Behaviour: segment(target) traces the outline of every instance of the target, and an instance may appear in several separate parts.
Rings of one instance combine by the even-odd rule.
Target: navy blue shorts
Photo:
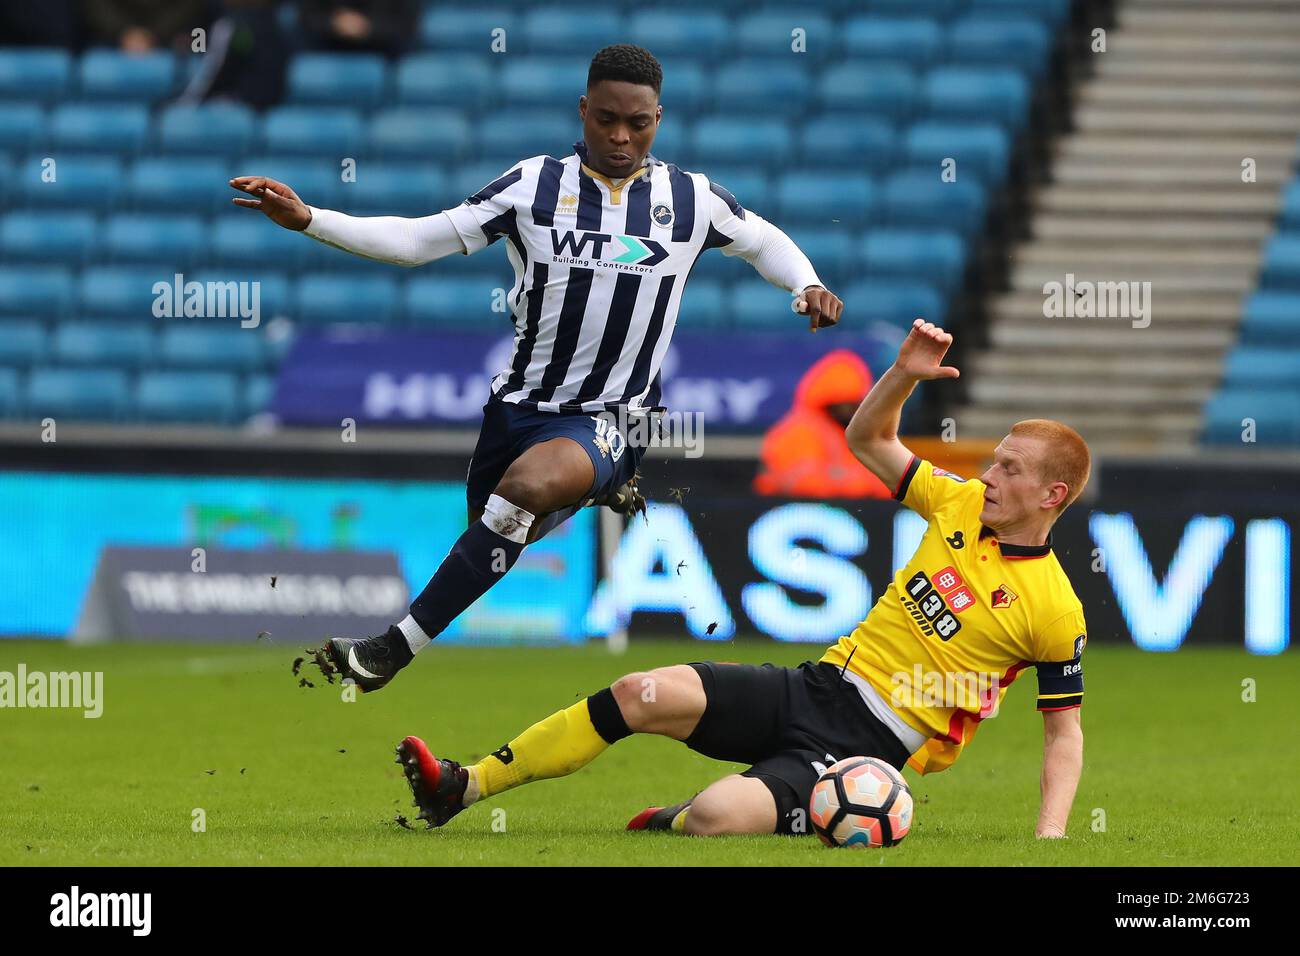
[[[580,501],[564,512],[564,518],[597,497],[601,498],[632,478],[644,453],[644,448],[631,446],[613,425],[613,415],[601,419],[587,415],[540,412],[527,407],[504,402],[494,396],[485,404],[482,428],[469,466],[467,478],[467,504],[473,510],[483,508],[510,465],[533,445],[559,437],[567,437],[577,442],[588,454],[596,471],[593,484]],[[548,528],[559,522],[548,522]]]

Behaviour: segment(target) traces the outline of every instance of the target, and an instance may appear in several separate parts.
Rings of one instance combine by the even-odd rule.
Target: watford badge
[[[1001,585],[992,591],[991,600],[991,606],[995,609],[1008,607],[1017,599],[1017,595],[1005,585]]]

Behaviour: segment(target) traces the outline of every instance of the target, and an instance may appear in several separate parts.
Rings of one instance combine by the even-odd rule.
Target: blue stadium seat
[[[793,151],[793,143],[788,123],[777,119],[742,119],[731,116],[710,115],[699,119],[690,131],[689,147],[695,162],[705,164],[716,162],[733,163],[754,163],[765,162],[771,169],[787,165]]]
[[[49,141],[54,148],[98,153],[115,152],[129,155],[137,153],[146,145],[149,129],[149,115],[146,107],[136,104],[90,104],[78,102],[59,105],[52,111],[49,127]]]
[[[505,31],[501,35],[508,39],[515,35],[520,22],[519,14],[507,7],[464,9],[448,6],[439,6],[427,11],[421,20],[420,37],[423,46],[436,49],[445,49],[484,53],[490,50],[495,37],[495,31]]]
[[[1017,67],[1034,77],[1042,71],[1051,47],[1051,35],[1046,27],[1037,20],[1023,17],[991,17],[985,14],[975,14],[951,21],[948,32],[949,56],[954,63]]]
[[[798,162],[802,167],[851,168],[874,172],[883,172],[894,165],[898,138],[897,129],[887,121],[852,113],[837,114],[831,113],[806,122],[797,138],[801,152]]]
[[[882,201],[886,223],[893,225],[949,228],[967,236],[982,224],[986,199],[984,190],[970,178],[959,178],[952,182],[942,182],[936,165],[934,172],[903,171],[888,177],[883,184]]]
[[[491,160],[462,165],[452,169],[448,179],[449,199],[443,208],[457,205],[506,173],[517,163],[518,159],[506,161]]]
[[[923,80],[923,96],[930,114],[933,118],[986,121],[993,120],[1012,130],[1020,128],[1028,117],[1029,87],[1022,74],[1015,70],[999,68],[937,68],[929,72]]]
[[[638,11],[631,16],[627,25],[628,41],[654,51],[657,58],[676,56],[692,56],[704,60],[713,60],[725,54],[731,45],[732,26],[726,17],[719,13],[702,11],[691,12],[656,9]],[[665,67],[665,79],[669,75]],[[742,45],[740,49],[749,50]]]
[[[254,141],[257,128],[256,116],[249,107],[235,103],[216,103],[199,106],[172,106],[163,111],[157,125],[157,142],[160,150],[167,153],[200,154],[207,156],[235,156],[244,154]]]
[[[399,292],[397,279],[387,275],[341,276],[330,273],[307,273],[300,277],[296,293],[295,316],[299,321],[310,324],[319,324],[340,322],[357,323],[392,323],[398,312]]]
[[[244,210],[216,217],[212,222],[210,240],[211,259],[215,265],[222,267],[251,267],[274,263],[276,267],[290,270],[298,268],[319,243],[300,233],[281,228],[265,219],[260,213]]]
[[[677,328],[696,329],[721,329],[729,326],[731,317],[730,298],[723,282],[707,279],[699,279],[692,277],[683,290],[677,321]]]
[[[742,279],[732,284],[729,299],[731,303],[732,323],[736,329],[767,329],[793,331],[806,328],[807,319],[792,312],[790,305],[793,297],[787,292],[759,277]]]
[[[590,7],[580,9],[564,6],[532,7],[523,17],[522,32],[529,53],[582,54],[589,58],[591,52],[613,43],[626,42],[625,25],[622,15],[606,8]]]
[[[895,16],[924,16],[941,19],[952,15],[965,5],[966,0],[866,0],[866,5],[871,14]]]
[[[0,365],[26,367],[45,361],[49,352],[49,336],[44,323],[33,319],[10,319],[0,321]]]
[[[1272,237],[1265,246],[1262,261],[1261,286],[1267,289],[1300,289],[1300,232],[1294,233],[1281,233]]]
[[[82,56],[79,66],[80,94],[87,99],[121,101],[154,102],[174,91],[176,78],[176,60],[170,52],[129,53],[106,49],[91,49]]]
[[[376,54],[356,53],[322,53],[300,53],[289,62],[286,102],[298,104],[322,104],[330,106],[344,105],[354,108],[369,108],[383,100],[386,94],[387,70],[384,58]]]
[[[1070,9],[1070,0],[970,0],[970,12],[977,15],[994,14],[1007,14],[1036,18],[1050,25],[1059,24],[1066,18]]]
[[[48,116],[44,109],[35,104],[4,102],[0,104],[0,148],[16,150],[26,149],[44,140],[48,126]]]
[[[341,190],[343,203],[351,214],[420,217],[439,213],[445,206],[437,204],[447,190],[445,176],[438,168],[419,163],[390,163],[368,162],[359,167],[356,182],[344,184]]]
[[[10,262],[43,262],[53,264],[80,265],[93,253],[99,243],[95,216],[85,212],[12,212],[0,219],[0,258]]]
[[[63,49],[9,47],[0,49],[0,98],[41,102],[54,102],[66,97],[71,84],[72,70],[72,56]]]
[[[261,155],[246,158],[229,168],[237,176],[253,175],[265,176],[289,185],[304,203],[319,207],[329,207],[340,201],[343,187],[341,159],[337,161],[269,155]],[[218,184],[221,194],[217,205],[224,211],[243,212],[247,215],[251,211],[237,209],[230,199],[242,195],[231,188],[226,180],[233,177],[227,176]]]
[[[231,174],[231,166],[227,161],[194,157],[142,158],[133,164],[127,176],[126,192],[128,201],[138,209],[150,211],[167,210],[206,213],[228,202],[235,193],[228,184]]]
[[[1205,408],[1204,441],[1211,444],[1241,445],[1245,428],[1242,421],[1253,420],[1255,442],[1264,446],[1293,446],[1300,443],[1300,391],[1279,391],[1275,389],[1221,390],[1210,399]]]
[[[68,268],[48,266],[0,266],[0,315],[13,315],[51,319],[64,315],[73,302],[75,291],[71,272]]]
[[[214,311],[219,311],[224,305],[225,317],[211,315],[195,321],[219,325],[226,324],[247,333],[242,327],[242,309],[257,310],[259,323],[264,326],[274,317],[291,315],[293,302],[292,289],[280,263],[272,261],[257,267],[239,268],[221,267],[185,275],[187,283],[191,281],[203,284],[206,289],[211,282]]]
[[[121,214],[108,218],[103,245],[113,261],[154,263],[160,261],[172,261],[179,267],[186,267],[205,259],[209,242],[206,221],[195,216],[136,214]]]
[[[11,368],[0,367],[0,418],[17,418],[22,408],[22,385],[18,370]]]
[[[846,229],[833,227],[813,228],[795,226],[784,230],[811,261],[819,277],[833,288],[839,288],[849,281],[860,277],[860,243],[855,240],[856,234]]]
[[[965,259],[964,243],[956,233],[938,230],[873,229],[866,235],[861,248],[862,258],[868,275],[873,278],[894,278],[915,279],[928,282],[946,290],[954,288],[961,280]]]
[[[253,375],[246,378],[243,391],[243,409],[242,414],[246,418],[268,411],[273,401],[275,389],[275,377],[270,375]]]
[[[97,366],[136,369],[148,364],[153,356],[155,342],[151,323],[127,323],[72,321],[61,323],[55,327],[53,339],[53,358],[59,364],[65,366]]]
[[[491,316],[497,289],[509,290],[509,273],[499,271],[494,275],[485,275],[480,277],[448,276],[422,276],[409,280],[402,291],[402,312],[406,323],[413,326],[441,326],[463,330],[468,326],[482,328],[481,321]]]
[[[402,104],[447,106],[468,110],[481,110],[491,102],[496,73],[485,53],[425,53],[404,57],[397,66],[395,78],[396,100]]]
[[[987,183],[999,183],[1005,177],[1010,154],[1010,142],[1006,133],[997,125],[990,123],[960,123],[948,121],[925,121],[911,126],[904,131],[903,150],[907,161],[921,171],[933,170],[937,177],[946,159],[955,159],[957,179],[974,174]]]
[[[1289,389],[1297,387],[1298,381],[1297,370],[1300,370],[1300,344],[1287,348],[1276,348],[1260,346],[1238,346],[1227,357],[1225,362],[1223,387],[1228,390],[1256,388],[1261,389]]]
[[[841,27],[841,39],[845,57],[890,61],[908,64],[917,67],[925,66],[940,58],[944,48],[943,30],[934,19],[914,17],[888,17],[867,15],[850,17]]]
[[[1296,232],[1300,230],[1300,178],[1295,178],[1284,188],[1280,223],[1281,230]]]
[[[661,124],[659,135],[669,128],[675,128],[680,130],[683,118],[692,116],[710,106],[713,98],[713,73],[698,61],[683,57],[668,57],[660,59],[664,75],[660,101],[665,107],[665,112],[672,110],[672,122]]]
[[[1300,346],[1300,292],[1281,290],[1266,290],[1256,292],[1248,297],[1244,305],[1241,332],[1241,343],[1280,348]]]
[[[777,178],[777,204],[782,222],[818,224],[827,227],[836,224],[846,229],[865,225],[873,210],[876,199],[876,187],[866,173],[793,172]]]
[[[764,207],[770,208],[772,203],[770,189],[772,180],[763,170],[743,165],[736,166],[710,165],[706,175],[711,183],[716,183],[729,191],[743,207],[756,209],[761,214]]]
[[[717,71],[714,81],[715,102],[719,112],[751,112],[767,116],[777,115],[792,116],[806,114],[812,97],[813,85],[806,67],[793,64],[761,60],[748,59],[728,62]]]
[[[869,328],[873,323],[882,322],[900,329],[908,329],[917,317],[941,324],[946,316],[946,301],[935,288],[928,284],[916,281],[872,279],[850,285],[842,296],[848,311],[848,303],[852,303],[852,328]]]
[[[526,157],[542,154],[564,156],[572,149],[572,144],[583,135],[581,125],[576,116],[562,115],[558,112],[527,110],[507,110],[488,115],[479,122],[476,129],[479,140],[478,156],[482,161],[494,160],[504,166],[510,165]]]
[[[578,57],[534,56],[511,57],[501,66],[500,81],[500,94],[505,103],[513,107],[525,106],[544,107],[571,107],[575,115],[579,97],[585,93],[588,65],[586,60]]]
[[[261,126],[261,140],[265,149],[270,152],[299,155],[347,157],[355,156],[359,146],[364,144],[362,118],[356,110],[342,107],[316,106],[280,106],[268,110],[264,115]]]
[[[177,369],[222,369],[230,371],[252,371],[265,366],[267,357],[264,333],[259,329],[243,329],[236,325],[217,328],[188,324],[167,326],[162,330],[157,355],[160,364]]]
[[[816,10],[767,9],[754,12],[742,17],[732,28],[736,33],[736,49],[743,51],[748,55],[789,58],[804,55],[822,57],[834,54],[838,49],[839,43],[835,25],[831,18]],[[794,39],[793,30],[802,28],[806,54],[793,54]]]
[[[661,121],[655,136],[650,152],[658,160],[685,168],[693,169],[689,145],[690,137],[689,124],[683,121],[681,116],[675,115]],[[565,150],[564,156],[572,152],[572,143],[582,136],[580,126]]]
[[[136,410],[141,419],[166,422],[198,422],[230,424],[239,418],[243,404],[237,375],[213,371],[149,371],[141,375],[136,394]]]
[[[101,211],[114,207],[125,192],[125,181],[122,161],[109,157],[73,156],[47,157],[41,154],[32,154],[20,160],[16,167],[18,178],[12,185],[13,204],[35,208],[66,208]],[[52,165],[48,159],[56,159]]]
[[[45,417],[112,421],[121,420],[126,416],[130,407],[129,375],[121,369],[71,369],[40,367],[33,370],[29,376],[23,405],[27,416],[40,419]]]
[[[81,271],[76,292],[78,311],[82,314],[109,317],[126,317],[142,320],[152,318],[155,300],[161,295],[153,291],[155,284],[161,282],[173,284],[176,269],[169,261],[147,265],[123,266],[94,266]]]
[[[375,115],[371,123],[368,135],[370,149],[386,159],[410,158],[436,162],[459,161],[469,153],[471,138],[471,127],[469,121],[460,111],[452,109],[440,110],[404,107],[385,110]]]
[[[818,83],[818,96],[823,110],[855,111],[872,114],[874,118],[906,119],[916,110],[919,100],[919,84],[915,73],[906,67],[894,64],[851,61],[833,65],[824,70]]]

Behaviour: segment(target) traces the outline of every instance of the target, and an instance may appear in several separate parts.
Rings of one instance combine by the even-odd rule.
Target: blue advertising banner
[[[285,425],[338,425],[343,418],[391,426],[412,425],[477,426],[492,378],[509,363],[513,336],[466,332],[406,332],[352,327],[301,333],[281,366],[272,411]],[[670,411],[702,413],[708,428],[739,431],[765,429],[789,410],[800,377],[820,358],[836,348],[852,348],[875,370],[894,359],[898,338],[831,331],[820,334],[724,334],[677,333],[662,365],[663,403]]]

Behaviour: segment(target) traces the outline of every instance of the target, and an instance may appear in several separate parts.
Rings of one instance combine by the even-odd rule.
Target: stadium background
[[[62,46],[10,9],[0,28],[0,636],[23,639],[223,643],[248,648],[309,633],[362,633],[395,618],[368,590],[378,580],[417,591],[463,526],[463,478],[489,376],[511,332],[498,293],[510,274],[502,245],[409,271],[344,255],[229,206],[231,175],[268,174],[291,184],[306,202],[358,214],[426,215],[456,204],[525,155],[566,155],[582,131],[575,107],[592,53],[610,41],[645,44],[664,64],[663,123],[652,154],[715,179],[794,238],[847,307],[840,328],[810,337],[781,292],[736,259],[705,255],[691,276],[664,380],[667,405],[704,414],[703,457],[655,449],[643,464],[650,520],[626,526],[588,511],[540,545],[439,644],[580,644],[610,635],[676,658],[713,655],[697,645],[663,651],[658,641],[757,639],[760,658],[781,642],[828,643],[862,618],[917,539],[915,516],[886,501],[763,497],[751,492],[764,433],[790,408],[799,378],[824,354],[847,348],[879,375],[918,314],[953,331],[961,382],[921,387],[905,411],[903,439],[952,470],[975,475],[1012,422],[1053,417],[1076,426],[1095,450],[1094,482],[1056,532],[1056,550],[1086,606],[1093,652],[1213,650],[1228,672],[1288,649],[1296,608],[1294,545],[1300,465],[1300,93],[1300,4],[1262,0],[843,0],[763,6],[729,2],[598,6],[411,4],[415,25],[395,52],[345,53],[316,49],[295,4],[217,4],[203,14],[207,40],[219,35],[213,16],[284,46],[282,95],[273,103],[199,102],[210,52],[162,50],[131,54],[72,31]],[[1046,282],[1151,282],[1151,319],[1045,317]],[[261,319],[157,317],[156,282],[259,282]],[[1139,655],[1156,681],[1206,672],[1178,655]],[[24,641],[0,641],[0,666],[43,653]]]

